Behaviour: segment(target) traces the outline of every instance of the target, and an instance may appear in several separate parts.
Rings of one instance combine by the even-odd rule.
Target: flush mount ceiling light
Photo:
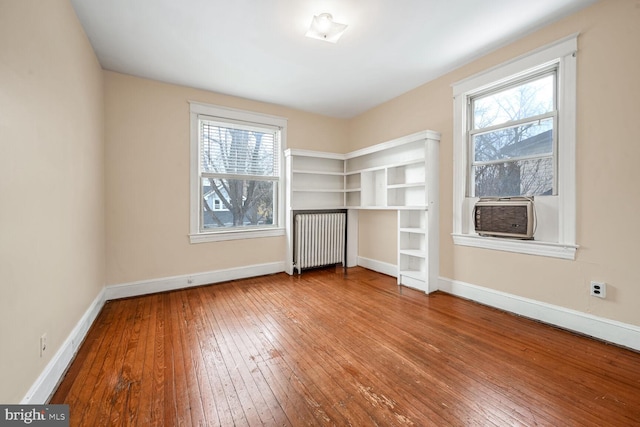
[[[333,43],[337,42],[347,28],[346,24],[337,23],[333,21],[332,15],[328,13],[322,13],[322,14],[314,16],[309,29],[305,35],[307,37],[321,40]]]

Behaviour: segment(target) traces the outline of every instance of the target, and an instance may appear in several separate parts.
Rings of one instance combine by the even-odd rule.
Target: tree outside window
[[[201,230],[273,226],[277,207],[277,186],[279,179],[279,130],[272,127],[199,118],[199,122],[201,202],[202,208]]]
[[[471,169],[469,191],[471,196],[480,197],[501,197],[546,195],[553,194],[555,190],[555,159],[554,134],[557,117],[555,88],[556,70],[554,69],[508,86],[495,88],[487,92],[472,97],[469,102],[470,132],[470,163]]]

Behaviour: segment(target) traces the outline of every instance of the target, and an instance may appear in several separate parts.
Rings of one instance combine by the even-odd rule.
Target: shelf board
[[[341,205],[334,205],[330,206],[324,205],[306,205],[302,206],[296,205],[290,206],[290,210],[334,210],[351,209],[352,207]]]
[[[393,184],[389,184],[387,185],[387,189],[396,189],[407,188],[418,187],[422,187],[426,186],[426,182],[422,182],[418,183],[413,183]]]
[[[343,189],[292,189],[293,192],[298,192],[317,193],[343,193],[346,191]]]
[[[423,228],[411,227],[403,227],[398,230],[401,232],[418,234],[423,234],[427,231]]]
[[[307,157],[342,161],[346,160],[346,156],[343,154],[326,152],[310,150],[302,149],[288,149],[284,151],[285,158],[286,157],[292,156]]]
[[[387,150],[410,143],[422,140],[433,139],[440,141],[441,133],[429,130],[424,130],[418,132],[388,141],[354,151],[344,154],[345,158],[348,159],[359,157],[381,151]]]
[[[426,159],[422,158],[417,159],[413,159],[405,161],[388,164],[377,166],[373,166],[365,168],[350,170],[345,171],[345,175],[352,175],[365,172],[369,172],[381,170],[388,169],[416,164],[424,163]]]
[[[372,210],[415,210],[426,211],[428,210],[426,206],[391,206],[369,205],[362,205],[358,206],[354,206],[353,209]]]
[[[413,210],[428,211],[428,206],[423,206],[392,206],[391,208],[395,210]]]
[[[394,210],[394,208],[392,207],[383,206],[375,205],[362,205],[358,206],[354,206],[353,208],[357,209],[368,210]]]
[[[297,174],[312,174],[316,175],[335,176],[342,176],[346,175],[342,172],[327,171],[315,170],[301,170],[295,169],[297,170],[292,170],[292,173]]]
[[[360,192],[361,190],[361,188],[347,188],[343,191],[348,192]]]
[[[402,276],[405,276],[418,280],[424,281],[426,277],[424,272],[416,270],[402,270],[398,273]]]
[[[414,249],[400,249],[399,252],[401,255],[405,255],[420,258],[426,258],[426,252],[422,250]]]
[[[425,162],[425,158],[419,157],[421,158],[416,158],[400,162],[393,163],[389,165],[388,166],[389,169],[396,167],[400,167],[405,166],[416,164],[420,164]]]

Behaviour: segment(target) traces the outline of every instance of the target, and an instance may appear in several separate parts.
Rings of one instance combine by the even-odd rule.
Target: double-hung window
[[[557,126],[556,89],[557,65],[548,70],[533,73],[525,78],[470,96],[467,103],[469,122],[468,135],[470,172],[467,179],[469,185],[468,192],[472,197],[498,197],[550,195],[555,193],[556,147],[554,130]]]
[[[459,82],[453,84],[454,104],[454,199],[453,237],[454,244],[569,259],[574,259],[576,248],[575,158],[576,142],[575,126],[576,114],[576,68],[577,36],[573,35]],[[533,197],[537,226],[533,242],[481,236],[475,233],[473,222],[473,207],[480,197],[503,198],[516,196]]]
[[[196,242],[282,235],[282,198],[283,190],[281,152],[287,120],[271,116],[195,103],[191,103],[192,160],[191,165],[191,242]]]

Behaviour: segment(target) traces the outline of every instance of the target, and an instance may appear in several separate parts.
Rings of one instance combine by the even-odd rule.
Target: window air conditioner
[[[474,217],[475,231],[482,236],[505,237],[524,239],[533,239],[534,229],[534,213],[533,198],[515,197],[513,198],[480,198],[474,208]]]

